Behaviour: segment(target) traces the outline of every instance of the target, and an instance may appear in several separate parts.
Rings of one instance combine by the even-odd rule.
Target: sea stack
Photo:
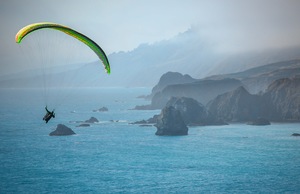
[[[187,135],[188,133],[188,128],[184,122],[182,117],[180,111],[176,110],[173,106],[169,106],[162,109],[161,113],[158,117],[157,122],[158,123],[154,125],[157,129],[155,135],[162,136],[174,136]]]

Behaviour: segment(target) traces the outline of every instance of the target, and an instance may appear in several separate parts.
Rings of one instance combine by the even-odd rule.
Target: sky
[[[202,36],[206,39],[216,42],[220,51],[231,52],[293,46],[300,45],[300,0],[226,0],[222,1],[216,0],[104,0],[86,0],[82,1],[66,0],[0,0],[0,24],[1,28],[0,45],[0,75],[13,72],[21,63],[18,47],[14,40],[15,35],[19,29],[28,24],[37,22],[48,21],[63,24],[83,33],[90,37],[102,47],[107,54],[120,51],[130,51],[142,43],[152,43],[171,38],[193,26],[199,27]]]

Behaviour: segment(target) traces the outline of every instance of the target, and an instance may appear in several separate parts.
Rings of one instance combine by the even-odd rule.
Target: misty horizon
[[[74,4],[68,1],[58,2],[54,1],[48,2],[44,1],[38,2],[29,0],[20,7],[17,1],[13,0],[0,2],[0,25],[6,27],[2,29],[4,35],[0,37],[1,43],[0,50],[1,56],[0,61],[1,75],[12,73],[23,68],[24,59],[20,54],[19,46],[14,41],[14,37],[17,31],[24,26],[34,22],[49,21],[69,26],[87,35],[100,45],[108,55],[120,52],[132,52],[144,43],[152,45],[163,41],[167,41],[192,28],[198,31],[199,39],[204,39],[212,45],[217,52],[233,54],[237,54],[251,51],[260,52],[271,49],[279,49],[300,46],[298,35],[300,31],[299,12],[300,2],[292,0],[286,1],[259,1],[243,2],[231,0],[225,2],[213,1],[208,2],[191,0],[182,2],[164,1],[141,2],[136,0],[102,2],[90,0],[84,3]],[[82,57],[91,63],[90,52],[81,52]],[[42,11],[40,7],[47,7],[47,12]],[[54,57],[60,58],[60,55]]]

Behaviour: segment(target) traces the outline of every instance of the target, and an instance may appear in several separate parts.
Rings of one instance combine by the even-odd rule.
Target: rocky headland
[[[229,122],[243,122],[254,125],[267,125],[271,122],[300,122],[300,72],[300,63],[298,59],[293,61],[281,62],[267,65],[251,69],[243,72],[227,75],[213,76],[208,79],[196,80],[186,75],[176,74],[172,72],[164,74],[158,84],[152,90],[151,96],[152,96],[151,104],[142,106],[138,106],[134,109],[164,109],[172,106],[175,110],[179,111],[183,121],[187,126],[200,125],[215,125],[226,124]],[[136,124],[141,124],[146,125],[158,123],[158,118],[163,119],[162,113]],[[187,79],[182,83],[178,83],[179,78],[183,79],[184,75]],[[177,78],[173,82],[166,78],[173,76]],[[255,82],[256,77],[261,82]],[[250,93],[249,91],[255,91],[258,93]],[[163,82],[162,80],[168,80]]]
[[[186,82],[175,84],[167,85],[163,87],[164,85],[160,82],[153,88],[152,93],[153,96],[151,100],[151,104],[147,105],[136,106],[134,109],[141,110],[162,109],[167,103],[171,97],[183,97],[192,98],[205,105],[212,99],[223,93],[233,90],[242,85],[241,81],[234,79],[228,79],[227,78],[220,80],[198,80],[194,79],[193,82]],[[161,77],[165,77],[165,79],[173,77],[174,73],[169,72]],[[160,88],[160,90],[154,90],[154,88]],[[153,91],[157,91],[154,95]],[[180,75],[183,77],[185,75]]]
[[[300,122],[300,60],[294,60],[293,61],[281,62],[251,69],[243,72],[225,75],[213,76],[207,79],[198,80],[194,79],[189,76],[171,72],[164,74],[157,85],[153,88],[150,96],[152,96],[151,104],[142,106],[138,106],[134,109],[162,109],[161,115],[154,115],[151,119],[136,122],[132,124],[146,125],[150,126],[154,125],[158,127],[157,134],[163,134],[168,133],[171,129],[184,128],[181,121],[187,126],[216,125],[223,125],[232,122],[243,122],[250,125],[269,125],[273,122]],[[173,82],[167,78],[173,79],[174,78]],[[261,81],[256,82],[256,78]],[[174,119],[175,115],[179,118]]]
[[[270,121],[283,122],[296,121],[300,121],[300,78],[284,78],[275,81],[271,83],[267,90],[263,93],[259,95],[255,95],[251,94],[244,88],[240,87],[233,91],[220,95],[209,103],[207,104],[208,109],[211,113],[215,115],[219,118],[229,122],[233,121],[246,122],[255,120],[258,118],[264,118]]]

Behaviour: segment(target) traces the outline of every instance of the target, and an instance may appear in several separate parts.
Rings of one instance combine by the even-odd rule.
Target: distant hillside
[[[219,95],[229,91],[231,91],[242,85],[241,81],[234,79],[225,79],[221,80],[200,80],[195,82],[182,84],[175,84],[166,86],[163,90],[156,93],[153,97],[150,105],[142,106],[137,106],[136,109],[160,109],[164,107],[171,97],[185,97],[192,98],[205,105],[208,102]]]
[[[217,75],[212,76],[205,78],[208,79],[212,79],[217,80],[227,78],[231,78],[240,80],[245,86],[249,92],[253,93],[257,93],[261,91],[265,91],[270,84],[274,81],[283,78],[288,78],[298,76],[300,76],[300,59],[296,59],[298,60],[292,60],[279,62],[265,65],[258,67],[252,68],[241,72],[229,74]]]
[[[201,33],[199,29],[193,27],[182,33],[170,39],[157,42],[150,44],[146,43],[139,46],[131,51],[125,52],[112,53],[108,56],[111,66],[111,75],[108,76],[103,73],[102,65],[98,62],[76,65],[77,69],[66,69],[71,74],[76,74],[78,80],[91,80],[82,85],[93,84],[90,86],[114,86],[133,87],[140,86],[152,87],[163,74],[167,72],[179,72],[183,74],[187,74],[197,79],[202,79],[210,75],[230,73],[241,71],[273,62],[295,59],[300,58],[300,47],[271,50],[267,50],[261,53],[250,52],[241,54],[229,54],[221,53],[217,51],[215,42],[209,42]],[[16,74],[4,76],[0,76],[0,87],[26,87],[35,86],[37,82],[37,77],[42,77],[42,74],[38,74],[32,71],[27,71],[23,77],[24,72]],[[51,76],[52,78],[51,83],[53,87],[61,86],[61,76],[67,72],[54,71]],[[92,67],[99,64],[100,69],[95,71]],[[75,83],[80,85],[84,82],[75,80]],[[246,86],[251,85],[251,79]],[[262,88],[253,89],[256,92]],[[246,88],[252,92],[251,88]]]
[[[151,98],[158,92],[162,91],[165,87],[170,85],[179,84],[191,83],[196,81],[198,80],[191,77],[191,76],[186,74],[184,75],[180,74],[182,73],[174,72],[168,72],[164,74],[163,74],[159,80],[158,84],[154,86],[150,95],[148,96]]]
[[[140,106],[136,107],[136,109],[159,109],[165,106],[166,102],[172,97],[186,97],[193,98],[205,105],[208,102],[219,95],[229,91],[234,90],[240,86],[242,86],[252,93],[264,92],[271,83],[282,78],[287,78],[300,77],[300,60],[291,60],[289,61],[284,61],[253,68],[241,72],[229,74],[211,76],[204,79],[195,79],[187,75],[183,75],[179,73],[169,72],[163,75],[157,85],[154,86],[151,94],[152,100],[150,105]]]

